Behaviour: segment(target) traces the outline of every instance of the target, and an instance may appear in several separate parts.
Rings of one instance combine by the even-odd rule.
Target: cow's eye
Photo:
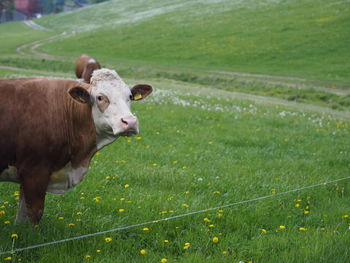
[[[97,100],[100,101],[104,100],[103,99],[103,97],[101,96],[97,96]]]
[[[133,98],[132,94],[131,96],[130,94],[129,99],[132,100]]]

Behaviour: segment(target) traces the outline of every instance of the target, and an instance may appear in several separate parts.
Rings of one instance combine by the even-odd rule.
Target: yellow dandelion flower
[[[169,240],[163,240],[164,243],[169,243]]]
[[[122,197],[122,198],[119,199],[122,201],[124,201],[126,199]]]
[[[152,166],[156,167],[158,164],[156,163],[152,163]]]
[[[300,205],[298,202],[296,205],[295,203],[295,207],[298,207],[296,208],[300,207]]]
[[[173,164],[177,164],[178,162],[179,161],[175,160],[174,159]]]
[[[212,224],[208,226],[210,228],[214,228],[215,226],[216,225]]]
[[[69,222],[68,226],[72,227],[76,225],[74,223],[70,223]]]
[[[325,231],[325,227],[321,227],[320,229],[321,231]]]
[[[223,210],[221,209],[217,211],[220,213],[223,213]]]
[[[97,196],[92,199],[96,202],[100,202],[101,200],[100,201],[101,197]]]
[[[58,217],[58,220],[63,220],[65,218],[63,217]]]
[[[341,217],[343,218],[349,218],[349,216],[350,215],[346,214]]]
[[[191,191],[186,191],[185,193],[187,196],[190,192]]]
[[[99,253],[102,251],[99,249],[97,249],[96,252]]]
[[[190,247],[185,245],[183,248],[184,249],[188,249]]]
[[[228,255],[229,253],[229,251],[225,250],[223,252],[224,255]]]
[[[15,238],[18,239],[18,234],[15,233],[11,235],[11,238]]]
[[[212,240],[213,243],[218,243],[219,242],[219,238],[217,237],[213,237]]]
[[[143,228],[143,231],[147,231],[151,230],[147,227]]]
[[[76,215],[82,215],[84,213],[80,212],[77,212]]]
[[[217,216],[220,217],[224,215],[222,213],[218,213]]]
[[[187,208],[188,206],[189,208],[189,205],[185,203],[183,204],[182,205],[182,206]]]
[[[191,243],[187,242],[186,241],[185,246],[190,246],[190,244]]]
[[[303,213],[305,214],[309,214],[311,212],[307,210],[304,210]]]
[[[211,220],[210,219],[206,217],[206,218],[203,219],[205,223],[206,222],[211,222]]]
[[[308,229],[303,227],[299,227],[299,231],[307,231]]]
[[[121,213],[126,211],[124,210],[126,209],[122,209],[122,208],[117,211]]]
[[[220,191],[216,191],[212,192],[215,194],[220,194]]]
[[[283,225],[281,225],[280,224],[279,229],[285,229],[287,228]]]
[[[5,211],[1,210],[0,211],[0,216],[3,216],[5,213]]]
[[[267,230],[265,229],[261,229],[262,234],[263,233],[267,233]]]
[[[187,169],[187,166],[182,166],[182,169]]]
[[[211,141],[209,141],[208,144],[211,145],[214,143]]]
[[[161,211],[160,214],[166,214],[168,212],[166,211]]]
[[[167,259],[166,258],[162,258],[160,262],[162,263],[166,263],[167,261]]]
[[[125,184],[124,187],[125,188],[129,188],[131,186],[129,184]]]
[[[136,139],[137,140],[142,140],[142,137],[141,136],[137,136]]]
[[[4,221],[4,224],[10,224],[12,222],[8,221]]]
[[[85,197],[80,197],[81,200],[85,199]]]
[[[92,257],[90,255],[86,255],[85,258],[88,259]]]
[[[3,259],[6,261],[12,260],[12,257],[7,257]]]
[[[103,240],[105,240],[106,243],[107,241],[107,243],[112,241],[112,238],[111,237],[107,237]]]
[[[140,254],[144,255],[147,254],[147,250],[143,249],[141,251],[140,249]]]

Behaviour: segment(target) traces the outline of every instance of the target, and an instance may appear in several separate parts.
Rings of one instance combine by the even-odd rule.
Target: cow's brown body
[[[0,181],[13,181],[21,184],[21,199],[19,213],[16,217],[21,220],[26,213],[34,224],[38,223],[43,212],[45,195],[49,185],[56,173],[68,166],[72,170],[84,167],[87,169],[91,158],[96,151],[96,131],[91,112],[91,105],[77,102],[68,94],[68,90],[78,86],[88,90],[90,85],[76,81],[41,78],[29,78],[25,79],[0,79]]]
[[[81,55],[76,61],[76,76],[79,78],[83,79],[85,83],[90,83],[90,81],[93,71],[97,69],[100,69],[101,67],[98,61],[95,59],[87,55]]]

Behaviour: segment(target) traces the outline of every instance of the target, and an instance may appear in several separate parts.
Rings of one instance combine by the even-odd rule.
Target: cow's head
[[[131,112],[130,107],[131,101],[137,101],[145,98],[152,93],[152,87],[147,84],[139,84],[130,89],[118,75],[114,70],[104,69],[94,70],[91,80],[90,91],[86,91],[86,89],[77,87],[70,90],[69,92],[71,96],[82,103],[92,103],[92,113],[96,129],[98,135],[117,136],[128,136],[139,133],[138,120]]]

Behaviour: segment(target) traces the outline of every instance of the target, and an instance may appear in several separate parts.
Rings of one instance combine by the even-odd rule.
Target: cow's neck
[[[103,148],[105,146],[112,143],[115,139],[116,141],[116,137],[117,136],[106,133],[97,131],[96,138],[96,142],[97,150],[99,150]]]

